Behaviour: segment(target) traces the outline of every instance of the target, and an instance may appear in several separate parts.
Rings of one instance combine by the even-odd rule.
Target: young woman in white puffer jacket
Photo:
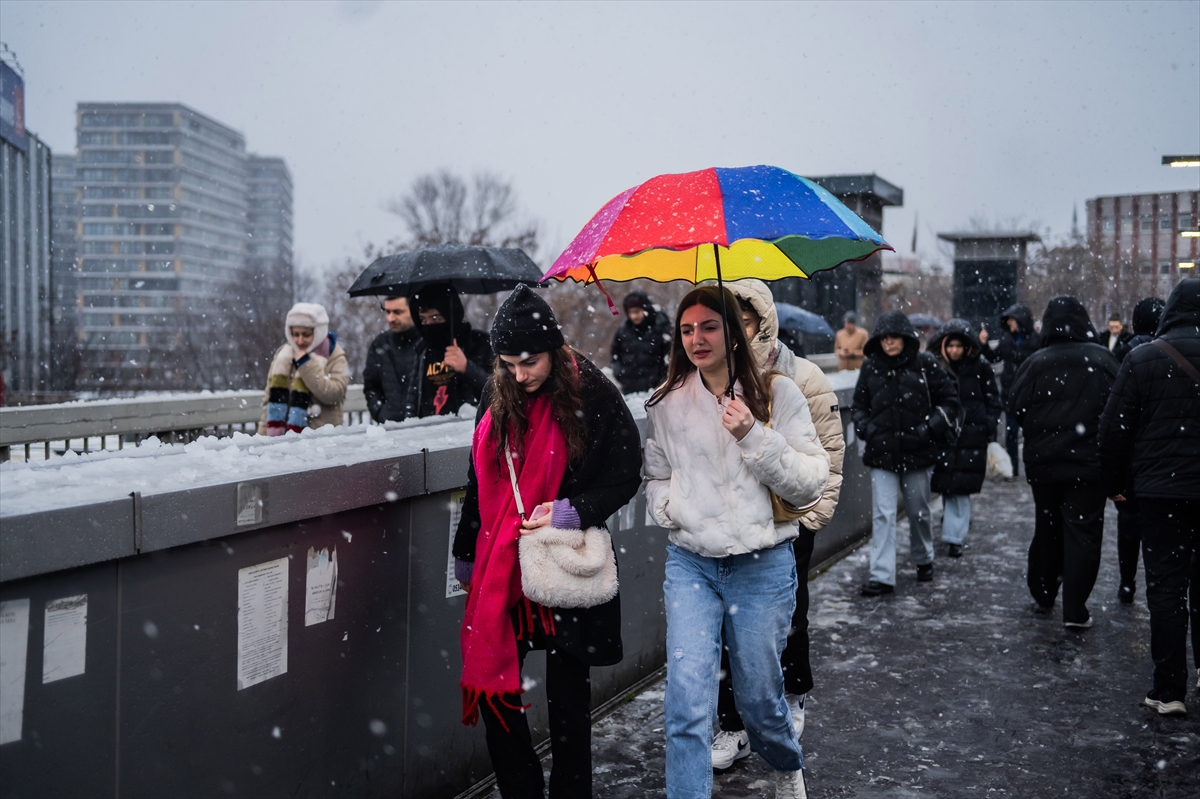
[[[652,517],[669,532],[664,595],[667,617],[668,678],[664,705],[667,740],[666,786],[669,799],[709,799],[712,787],[710,748],[724,624],[738,706],[747,728],[749,743],[778,773],[777,796],[805,796],[802,755],[785,699],[781,658],[795,603],[797,574],[791,541],[799,534],[797,521],[775,523],[770,492],[799,509],[819,502],[829,475],[829,457],[818,440],[805,398],[793,381],[759,373],[741,325],[739,304],[730,292],[703,285],[684,297],[677,312],[667,380],[647,402],[649,428],[645,451],[646,500]],[[734,372],[733,398],[727,397],[726,330],[731,343]]]

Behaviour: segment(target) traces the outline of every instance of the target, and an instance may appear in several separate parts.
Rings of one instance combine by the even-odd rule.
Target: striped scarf
[[[328,336],[319,346],[299,360],[293,360],[291,345],[285,345],[277,352],[270,367],[268,381],[267,436],[280,436],[290,431],[299,433],[307,427],[309,409],[313,396],[297,372],[298,368],[309,360],[312,354],[327,358],[332,350],[331,341]]]

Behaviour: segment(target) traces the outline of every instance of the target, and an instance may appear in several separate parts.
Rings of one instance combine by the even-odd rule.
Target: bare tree
[[[415,249],[446,243],[521,248],[533,258],[537,253],[539,234],[537,222],[520,220],[515,190],[511,183],[493,174],[481,172],[474,175],[470,185],[461,177],[446,170],[416,178],[408,194],[391,199],[386,205],[388,211],[400,217],[407,229],[407,236],[391,240],[378,254]]]

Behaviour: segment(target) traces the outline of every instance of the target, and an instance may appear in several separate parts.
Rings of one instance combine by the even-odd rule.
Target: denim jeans
[[[942,528],[942,542],[963,545],[969,529],[971,513],[970,495],[963,494],[961,495],[943,495],[943,504],[944,510]]]
[[[902,492],[910,527],[910,554],[915,566],[933,563],[934,555],[930,508],[930,480],[933,468],[929,468],[908,470],[899,474],[879,468],[871,468],[873,525],[870,552],[870,579],[889,585],[895,585],[896,563],[896,521],[899,497]]]
[[[712,791],[711,748],[719,678],[723,626],[729,651],[736,705],[746,725],[751,747],[776,771],[794,771],[803,767],[803,758],[784,697],[784,680],[780,661],[796,601],[797,576],[792,545],[789,541],[767,550],[721,558],[708,558],[668,544],[664,588],[667,623],[667,680],[664,703],[666,742],[666,791],[669,799],[710,799]]]
[[[1018,476],[1020,463],[1019,456],[1019,442],[1021,429],[1020,424],[1012,414],[1006,412],[1005,415],[1005,448],[1010,457],[1013,467],[1013,477]]]

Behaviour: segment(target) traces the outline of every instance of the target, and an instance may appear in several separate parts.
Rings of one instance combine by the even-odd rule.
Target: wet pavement
[[[1109,503],[1100,576],[1089,605],[1096,626],[1080,633],[1063,629],[1058,604],[1051,615],[1034,612],[1024,581],[1025,558],[1033,527],[1033,502],[1026,482],[989,483],[973,500],[973,521],[965,556],[950,560],[939,542],[934,583],[918,584],[907,553],[907,524],[899,532],[898,582],[894,596],[868,600],[857,593],[866,573],[866,548],[859,549],[810,583],[813,670],[816,686],[810,695],[803,743],[811,797],[1200,797],[1200,703],[1190,678],[1187,719],[1161,717],[1139,704],[1151,684],[1148,617],[1141,571],[1134,605],[1117,603],[1116,515]],[[621,799],[664,794],[663,684],[659,682],[595,724],[593,742],[596,799]],[[774,775],[759,756],[752,754],[715,778],[715,797],[774,797]]]

